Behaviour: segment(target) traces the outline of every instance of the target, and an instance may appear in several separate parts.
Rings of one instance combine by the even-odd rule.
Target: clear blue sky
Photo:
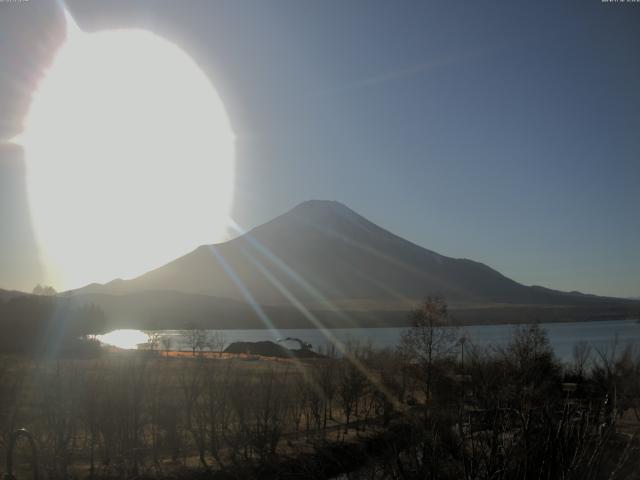
[[[482,261],[521,283],[618,296],[640,296],[640,4],[602,3],[598,0],[531,2],[471,2],[283,1],[261,2],[165,0],[104,2],[81,0],[67,2],[79,25],[87,31],[118,27],[144,27],[170,39],[191,54],[210,77],[226,105],[238,140],[237,183],[234,213],[236,221],[248,229],[310,198],[338,200],[385,228],[439,253]],[[0,105],[5,112],[0,133],[9,139],[24,102],[24,93],[15,92],[15,71],[31,79],[46,60],[46,47],[56,42],[62,21],[53,3],[31,1],[20,6],[0,3]],[[0,215],[12,216],[8,209],[0,207]],[[9,173],[6,160],[1,175]]]

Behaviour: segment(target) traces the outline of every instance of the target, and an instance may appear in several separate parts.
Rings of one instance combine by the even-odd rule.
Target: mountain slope
[[[28,296],[29,294],[28,293],[12,290],[11,291],[7,290],[0,289],[0,301],[5,301],[15,297],[24,296]]]
[[[126,294],[151,290],[169,290],[255,302],[265,305],[290,305],[298,302],[318,309],[329,308],[329,304],[351,310],[374,308],[404,309],[429,295],[442,294],[454,305],[549,305],[582,304],[598,301],[599,297],[554,291],[540,287],[523,286],[485,265],[471,260],[450,258],[413,244],[372,223],[340,203],[316,200],[305,202],[286,213],[238,238],[222,244],[202,246],[168,264],[132,280],[118,280],[105,285],[92,285],[80,290],[84,293]]]

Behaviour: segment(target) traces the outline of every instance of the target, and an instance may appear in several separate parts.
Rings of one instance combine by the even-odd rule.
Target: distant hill
[[[12,290],[6,290],[0,289],[0,301],[5,301],[15,297],[23,296],[27,296],[31,294],[29,294],[24,292]]]
[[[472,260],[447,257],[412,243],[374,224],[340,203],[331,201],[308,201],[267,223],[255,228],[246,234],[223,244],[202,246],[172,262],[132,280],[118,280],[105,285],[92,284],[77,293],[106,293],[120,295],[148,291],[172,291],[231,299],[243,302],[254,301],[263,305],[294,305],[298,303],[315,309],[378,310],[403,310],[432,294],[444,295],[451,304],[458,307],[531,305],[582,305],[603,302],[624,302],[619,299],[609,299],[573,292],[562,292],[535,286],[525,286],[510,279],[486,265]]]

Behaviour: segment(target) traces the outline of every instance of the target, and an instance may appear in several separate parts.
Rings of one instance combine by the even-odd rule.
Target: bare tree
[[[275,456],[277,447],[282,435],[284,426],[285,402],[283,391],[287,381],[288,373],[277,372],[270,367],[266,372],[262,372],[257,378],[254,387],[255,391],[250,406],[253,427],[251,428],[250,443],[258,457],[262,461]]]
[[[510,396],[514,407],[519,409],[526,417],[533,406],[540,406],[551,401],[559,394],[560,368],[548,339],[546,331],[537,324],[515,326],[512,340],[505,349],[501,351],[507,370],[507,374],[512,378],[514,388]]]
[[[344,430],[348,434],[350,421],[352,420],[352,415],[358,415],[357,410],[360,398],[363,396],[367,383],[366,377],[353,363],[345,359],[342,363],[339,373],[337,388],[338,397],[340,401],[345,421]]]
[[[147,348],[151,351],[156,351],[159,346],[161,336],[159,331],[147,331],[145,333],[147,337]]]
[[[431,400],[435,362],[449,357],[453,352],[457,344],[455,331],[454,331],[446,302],[443,297],[429,297],[421,306],[412,313],[413,326],[401,337],[401,349],[405,354],[410,362],[419,367],[419,374],[421,378],[426,402]]]
[[[167,356],[168,357],[171,350],[173,341],[172,337],[166,335],[162,337],[161,342],[163,347],[165,351],[165,356]]]
[[[337,374],[336,369],[338,362],[336,358],[336,347],[332,344],[327,347],[325,353],[326,358],[321,365],[318,366],[317,381],[322,391],[324,399],[323,424],[323,429],[326,430],[329,419],[333,419],[333,401],[336,395],[337,385]]]
[[[219,357],[221,357],[225,346],[226,342],[223,332],[217,331],[209,335],[207,341],[208,347],[212,352],[217,352]]]
[[[581,378],[585,375],[585,371],[591,356],[592,348],[588,342],[584,341],[580,341],[575,344],[573,348],[573,364],[576,374]]]
[[[217,462],[220,467],[224,467],[223,458],[221,453],[225,445],[226,437],[231,419],[231,406],[229,400],[230,387],[232,375],[236,372],[233,371],[234,364],[230,361],[223,367],[213,362],[209,362],[207,366],[207,372],[200,412],[206,426],[205,430],[208,448],[209,452]]]
[[[208,468],[206,457],[206,424],[198,415],[198,406],[202,399],[204,387],[205,367],[204,362],[197,362],[190,368],[185,368],[180,371],[179,377],[179,381],[182,392],[183,408],[185,416],[186,422],[185,428],[191,435],[196,444],[199,458],[201,464],[204,468]],[[195,346],[193,352],[195,357]]]
[[[207,345],[207,334],[206,330],[193,328],[188,331],[187,340],[188,344],[192,351],[193,356],[195,356],[197,351],[201,353],[203,352]]]

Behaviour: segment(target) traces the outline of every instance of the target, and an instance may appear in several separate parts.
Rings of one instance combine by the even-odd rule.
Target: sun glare
[[[224,240],[232,200],[234,179],[234,137],[222,102],[206,76],[191,58],[175,45],[149,32],[140,30],[116,30],[90,34],[82,32],[68,19],[67,38],[33,95],[23,134],[17,141],[24,146],[28,168],[28,188],[31,212],[44,263],[49,273],[49,282],[60,288],[74,288],[89,283],[136,276],[169,261],[201,244]]]

